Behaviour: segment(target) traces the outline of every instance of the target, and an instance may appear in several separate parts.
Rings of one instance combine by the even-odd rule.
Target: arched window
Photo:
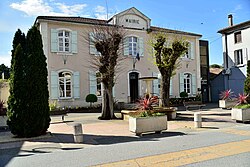
[[[72,74],[69,72],[60,72],[59,75],[59,94],[60,98],[71,98],[72,96]]]
[[[187,73],[185,73],[184,76],[184,91],[189,94],[191,93],[191,78],[192,78],[191,74]]]
[[[129,37],[128,36],[129,46],[129,55],[136,56],[139,50],[138,49],[138,38],[133,36]]]
[[[69,52],[70,50],[70,32],[68,31],[63,30],[59,30],[58,33],[58,51],[61,52]]]

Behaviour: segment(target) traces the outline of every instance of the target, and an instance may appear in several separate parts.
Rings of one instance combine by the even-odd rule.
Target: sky
[[[222,65],[223,61],[222,56],[222,45],[221,34],[218,34],[217,31],[228,26],[227,14],[232,14],[234,24],[238,24],[250,20],[250,0],[67,0],[0,0],[0,64],[4,64],[10,67],[12,41],[15,33],[18,28],[20,29],[26,34],[28,30],[34,23],[37,16],[78,16],[90,18],[103,19],[109,18],[113,15],[132,7],[136,8],[151,19],[151,25],[170,29],[202,34],[202,40],[208,40],[209,44],[210,64],[218,64]]]

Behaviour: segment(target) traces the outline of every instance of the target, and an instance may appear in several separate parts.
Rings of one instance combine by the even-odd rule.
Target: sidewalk
[[[51,118],[51,124],[48,130],[50,132],[45,135],[34,138],[25,139],[21,138],[13,138],[13,135],[9,132],[0,132],[0,149],[15,147],[23,147],[30,148],[34,147],[38,145],[46,145],[58,147],[62,149],[73,147],[89,147],[108,144],[125,142],[137,140],[141,137],[136,136],[128,130],[128,121],[120,120],[99,120],[97,119],[100,113],[69,113],[65,118],[65,122],[61,122],[61,117],[57,116]],[[180,135],[189,132],[196,132],[212,130],[218,130],[235,126],[235,122],[231,120],[231,110],[223,110],[215,106],[218,104],[209,104],[201,111],[203,120],[202,126],[204,127],[198,129],[194,128],[193,115],[198,110],[190,111],[185,111],[180,107],[177,112],[177,119],[172,121],[168,121],[168,130],[164,133],[163,137],[169,135]],[[73,138],[73,130],[72,123],[81,123],[83,128],[84,141],[83,144],[75,144]],[[119,113],[117,113],[117,117],[121,117]]]

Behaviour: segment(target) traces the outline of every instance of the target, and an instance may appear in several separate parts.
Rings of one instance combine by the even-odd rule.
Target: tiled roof
[[[38,16],[36,20],[41,19],[47,20],[58,21],[68,22],[77,23],[92,24],[106,24],[108,23],[107,20],[94,19],[90,18],[78,17],[69,17],[53,16]]]
[[[181,31],[177,30],[173,30],[164,28],[151,26],[150,29],[153,31],[160,31],[168,33],[180,34],[187,35],[197,36],[201,37],[203,35],[188,32]]]
[[[229,33],[239,30],[243,29],[248,28],[250,27],[250,20],[245,22],[244,22],[231,26],[224,28],[218,31],[218,33],[225,34],[225,33]]]
[[[90,24],[106,25],[105,24],[111,25],[109,24],[108,24],[108,20],[104,20],[88,18],[80,17],[72,17],[54,16],[38,16],[35,22],[37,22],[37,20],[48,20],[55,21],[68,22],[75,23]],[[163,28],[151,26],[150,29],[150,30],[155,31],[162,31],[167,33],[171,33],[187,35],[197,36],[201,37],[203,35],[192,33],[182,31],[174,30]]]

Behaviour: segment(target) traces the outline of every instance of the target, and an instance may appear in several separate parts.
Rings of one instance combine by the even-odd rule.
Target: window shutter
[[[89,40],[90,50],[90,54],[97,55],[101,54],[97,51],[97,50],[94,44],[95,39],[94,38],[94,34],[95,33],[91,32],[89,34]]]
[[[139,56],[143,56],[144,54],[144,43],[143,38],[139,38]]]
[[[180,73],[179,76],[179,81],[180,91],[179,89],[180,93],[184,91],[184,73]]]
[[[58,52],[58,31],[55,29],[51,29],[51,52]]]
[[[195,58],[195,49],[194,42],[190,42],[190,50],[189,55],[190,53],[190,58],[193,59]]]
[[[96,73],[92,71],[89,71],[89,84],[90,94],[96,94],[97,90],[97,86]]]
[[[170,82],[170,95],[173,95],[173,87],[172,84],[173,86],[172,82],[173,82],[171,77]]]
[[[247,48],[243,48],[245,49],[242,49],[242,55],[243,61],[242,59],[243,63],[244,64],[245,64],[245,60],[247,65],[248,56],[247,52]]]
[[[129,54],[129,38],[127,37],[125,37],[123,41],[123,44],[124,56],[128,56]]]
[[[115,84],[112,89],[113,97],[115,97]]]
[[[74,72],[73,76],[74,82],[73,80],[73,84],[74,98],[80,98],[80,76],[79,72]]]
[[[154,95],[159,96],[160,95],[159,86],[159,79],[155,79],[153,81],[153,91]],[[154,72],[153,73],[153,77],[157,77],[158,78],[158,73]],[[149,93],[151,93],[150,91]]]
[[[77,31],[72,31],[71,35],[72,33],[71,43],[71,47],[72,53],[77,53]]]
[[[58,99],[58,73],[54,71],[51,71],[51,87],[50,98],[53,99]]]
[[[196,75],[194,74],[192,74],[192,91],[193,95],[196,95],[196,88],[197,90],[196,85]]]

